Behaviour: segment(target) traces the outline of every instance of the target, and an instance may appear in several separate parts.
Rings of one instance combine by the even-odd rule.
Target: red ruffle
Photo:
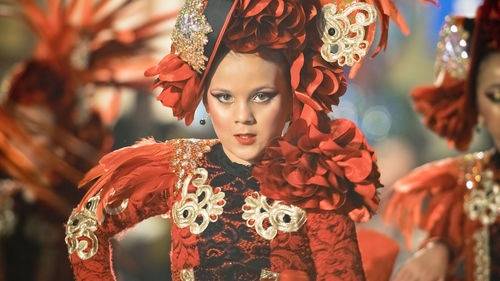
[[[467,150],[473,136],[473,129],[477,122],[477,111],[473,101],[467,94],[465,83],[463,80],[458,80],[451,78],[447,73],[441,86],[424,86],[415,88],[411,94],[414,101],[414,106],[417,111],[423,115],[426,126],[449,141],[449,145],[463,151]]]
[[[225,38],[225,44],[231,49],[240,52],[255,52],[262,48],[279,49],[292,51],[297,53],[302,50],[306,36],[305,29],[306,23],[317,13],[313,5],[305,5],[302,1],[294,0],[267,0],[261,1],[239,0],[232,18],[226,31]]]
[[[160,86],[164,89],[157,98],[165,106],[172,108],[173,114],[180,120],[184,118],[186,125],[191,124],[194,118],[194,113],[202,98],[200,86],[200,79],[197,73],[184,61],[174,54],[168,54],[157,65],[146,70],[145,76],[158,76],[157,82],[152,86],[155,88]]]
[[[376,188],[380,187],[378,168],[375,163],[376,158],[375,153],[368,145],[359,129],[350,121],[343,119],[330,121],[330,133],[323,133],[314,126],[308,126],[305,120],[294,121],[283,138],[270,146],[261,160],[253,170],[253,175],[260,181],[262,194],[274,199],[283,200],[303,208],[328,210],[345,209],[354,221],[366,221],[377,208],[379,200],[376,194]]]
[[[329,112],[331,111],[331,105],[339,105],[339,98],[346,92],[346,79],[341,68],[335,67],[323,60],[320,54],[312,51],[305,53],[301,53],[297,59],[293,63],[291,69],[291,83],[294,90],[295,97],[302,103],[308,105],[315,110]]]

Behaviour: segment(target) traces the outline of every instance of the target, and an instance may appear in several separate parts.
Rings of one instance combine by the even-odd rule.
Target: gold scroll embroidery
[[[321,49],[321,54],[324,60],[332,63],[336,62],[341,66],[346,65],[351,66],[356,62],[358,62],[367,54],[368,42],[365,38],[365,27],[373,23],[376,18],[376,10],[369,4],[359,2],[351,4],[342,10],[337,10],[336,4],[327,4],[322,7],[321,13],[317,25],[321,38],[324,44]],[[354,21],[351,22],[350,18],[354,18]]]
[[[243,211],[243,217],[246,221],[247,226],[254,227],[257,233],[266,239],[271,240],[276,236],[278,230],[284,232],[293,232],[299,230],[306,221],[307,217],[305,211],[298,207],[284,204],[280,201],[275,201],[271,204],[269,204],[265,196],[256,192],[244,199],[246,204],[242,207]],[[266,229],[266,222],[270,223],[268,224]]]

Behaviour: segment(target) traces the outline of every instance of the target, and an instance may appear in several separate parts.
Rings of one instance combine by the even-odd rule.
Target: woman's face
[[[230,51],[220,62],[208,83],[206,97],[207,112],[210,114],[214,129],[222,144],[224,151],[231,161],[246,165],[253,164],[256,158],[261,155],[266,147],[273,138],[280,136],[286,122],[291,115],[292,97],[288,80],[279,63],[264,59],[253,54],[237,53]]]
[[[486,57],[481,63],[479,73],[477,84],[477,98],[479,113],[493,138],[497,149],[500,150],[500,52],[495,52]]]

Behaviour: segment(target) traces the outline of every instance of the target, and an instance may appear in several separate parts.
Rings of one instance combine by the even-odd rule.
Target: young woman
[[[202,99],[211,118],[218,140],[179,139],[158,143],[150,139],[109,154],[83,180],[82,185],[93,184],[67,222],[66,241],[77,280],[114,280],[110,252],[110,238],[150,216],[165,215],[171,217],[171,258],[172,280],[365,280],[356,238],[354,221],[367,221],[378,206],[376,188],[380,187],[378,170],[375,164],[375,154],[354,124],[346,120],[329,120],[326,114],[344,92],[346,85],[341,66],[346,64],[357,66],[368,49],[374,34],[375,8],[363,2],[341,3],[287,0],[251,1],[192,0],[186,2],[178,17],[172,37],[172,52],[145,73],[149,76],[157,76],[156,86],[164,88],[158,98],[165,105],[172,108],[174,115],[190,124],[193,120],[194,112]],[[399,16],[396,9],[386,2],[380,6],[381,20]]]
[[[486,0],[478,9],[474,21],[461,18],[449,18],[443,30],[438,65],[440,69],[441,81],[439,85],[417,88],[413,94],[417,110],[425,116],[427,125],[433,130],[448,139],[451,145],[461,150],[466,150],[472,137],[474,127],[479,120],[490,133],[494,142],[494,147],[488,151],[469,154],[458,158],[441,160],[419,168],[395,184],[396,193],[389,204],[385,215],[387,219],[396,222],[410,242],[412,227],[417,226],[429,232],[429,239],[424,242],[422,248],[400,270],[394,280],[459,280],[455,278],[471,281],[500,280],[500,196],[499,186],[500,178],[500,100],[500,2],[496,0]],[[466,37],[473,38],[469,49]],[[457,270],[457,266],[463,266],[463,270]],[[425,206],[422,212],[423,201]]]

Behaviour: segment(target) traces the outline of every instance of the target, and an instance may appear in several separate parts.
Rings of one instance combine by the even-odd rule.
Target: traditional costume
[[[386,220],[396,223],[406,237],[408,244],[411,240],[412,230],[416,226],[428,232],[429,238],[424,243],[437,240],[447,245],[451,255],[447,276],[448,280],[464,279],[470,281],[500,280],[500,215],[500,155],[497,149],[429,163],[415,170],[409,175],[396,182],[394,186],[395,193],[388,205],[385,215]],[[496,0],[487,0],[478,8],[475,19],[459,17],[447,17],[438,45],[437,80],[435,85],[416,88],[412,93],[416,110],[424,116],[426,125],[432,130],[448,140],[450,145],[460,150],[466,150],[469,146],[478,117],[476,102],[476,79],[480,62],[488,51],[500,51],[500,2]],[[459,272],[457,265],[464,266],[465,274]]]
[[[106,155],[95,168],[88,173],[81,185],[91,184],[89,191],[68,220],[66,236],[71,262],[78,280],[115,280],[111,259],[110,239],[119,233],[152,216],[162,215],[170,217],[172,242],[171,253],[172,280],[365,280],[356,238],[354,221],[367,221],[378,206],[377,188],[381,187],[375,153],[369,146],[358,128],[348,120],[329,120],[327,114],[345,92],[346,84],[342,66],[353,66],[352,75],[373,42],[377,9],[383,27],[377,52],[386,46],[388,21],[390,17],[406,31],[406,25],[393,3],[389,1],[360,1],[330,1],[268,0],[264,1],[188,0],[180,12],[172,36],[172,51],[155,66],[146,71],[146,75],[157,77],[155,87],[163,88],[157,99],[172,109],[174,115],[190,124],[203,95],[202,86],[219,47],[223,45],[233,51],[259,55],[267,50],[278,50],[290,67],[290,79],[293,96],[293,116],[291,124],[284,136],[272,142],[254,166],[246,166],[231,162],[217,140],[179,139],[158,143],[151,138]]]

